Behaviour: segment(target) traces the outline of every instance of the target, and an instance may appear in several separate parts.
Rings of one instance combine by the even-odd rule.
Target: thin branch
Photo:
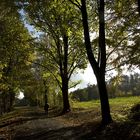
[[[117,68],[121,68],[119,67],[124,66],[124,63],[121,63],[121,64],[112,68],[106,70],[106,72],[113,70]]]
[[[109,55],[108,53],[106,60],[107,61],[111,54],[115,51],[116,51],[120,44],[126,39],[130,36],[133,34],[131,34],[129,35],[128,36],[123,38],[114,48],[110,53],[109,51]]]
[[[74,70],[77,68],[78,64],[76,64],[71,70],[70,72],[69,70],[69,74],[68,79],[70,79],[72,74],[73,74]]]
[[[80,84],[81,81],[79,81],[75,83],[68,88],[70,89],[75,87],[79,84]]]
[[[75,0],[76,2],[76,4],[73,0],[69,0],[71,3],[80,9],[81,9],[81,7],[80,3],[76,0]]]

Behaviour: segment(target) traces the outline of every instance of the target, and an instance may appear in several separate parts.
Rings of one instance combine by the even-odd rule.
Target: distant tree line
[[[136,73],[134,74],[132,76],[132,74],[128,76],[129,75],[123,75],[119,77],[117,77],[117,76],[110,79],[107,84],[108,94],[109,98],[121,97],[130,96],[140,96],[140,74]],[[76,90],[70,93],[71,97],[74,100],[81,101],[89,101],[95,99],[99,99],[98,89],[97,85],[89,85],[85,88]]]
[[[130,76],[126,75],[123,75],[118,78],[117,77],[113,77],[112,80],[111,78],[107,86],[109,92],[109,96],[111,97],[126,96],[139,96],[140,94],[140,74],[136,73],[132,75],[132,73]]]

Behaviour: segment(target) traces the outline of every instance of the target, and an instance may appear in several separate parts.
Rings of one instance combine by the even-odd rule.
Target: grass
[[[127,117],[130,112],[130,109],[136,104],[140,103],[140,96],[135,96],[133,97],[120,97],[109,99],[111,113],[113,120],[120,121],[124,121],[128,119],[128,117]],[[91,100],[93,101],[83,102],[73,102],[72,104],[72,108],[75,110],[82,109],[84,110],[91,109],[96,112],[99,111],[100,111],[100,101],[98,100]]]
[[[117,104],[126,105],[131,105],[131,106],[138,103],[139,101],[140,103],[140,96],[133,96],[131,97],[120,97],[114,98],[109,100],[111,106],[112,105],[119,105]]]
[[[135,96],[133,97],[120,97],[109,99],[109,102],[111,107],[116,106],[134,106],[132,105],[136,104],[140,102],[140,96]],[[87,109],[97,107],[101,106],[100,105],[100,101],[98,100],[91,100],[93,101],[78,102],[76,101],[72,102],[72,107],[75,108],[80,108]]]
[[[91,100],[93,101],[80,102],[74,101],[72,104],[72,108],[75,109],[79,109],[77,108],[81,109],[79,108],[84,109],[91,109],[95,107],[99,107],[100,105],[100,104],[99,100]]]

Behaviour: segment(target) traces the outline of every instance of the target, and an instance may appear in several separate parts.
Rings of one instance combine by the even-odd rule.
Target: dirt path
[[[73,139],[73,137],[79,137],[79,134],[80,136],[83,128],[83,132],[82,134],[88,133],[89,131],[88,129],[86,130],[84,125],[82,125],[86,123],[84,122],[90,122],[89,118],[85,116],[89,115],[93,115],[90,110],[86,112],[82,110],[77,112],[71,112],[65,115],[61,116],[53,117],[54,112],[50,111],[49,114],[48,118],[41,110],[34,109],[32,110],[30,110],[26,108],[21,110],[23,111],[22,112],[13,114],[7,118],[5,119],[4,117],[0,122],[0,139],[14,140],[24,140],[28,139],[28,140],[32,139],[41,140],[45,139],[49,140],[54,139]],[[94,114],[94,116],[96,115],[98,114]],[[80,112],[80,116],[79,114]]]

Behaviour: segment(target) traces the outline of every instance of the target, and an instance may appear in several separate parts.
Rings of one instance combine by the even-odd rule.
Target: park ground
[[[48,117],[44,112],[43,108],[33,107],[15,107],[13,111],[4,115],[0,117],[0,140],[58,140],[140,140],[140,106],[136,108],[133,107],[140,103],[140,96],[138,97],[122,97],[118,98],[110,99],[111,113],[113,119],[113,123],[105,127],[101,127],[101,118],[100,105],[99,100],[95,100],[87,102],[71,102],[72,111],[64,115],[59,116],[59,110],[55,108],[50,108]]]

